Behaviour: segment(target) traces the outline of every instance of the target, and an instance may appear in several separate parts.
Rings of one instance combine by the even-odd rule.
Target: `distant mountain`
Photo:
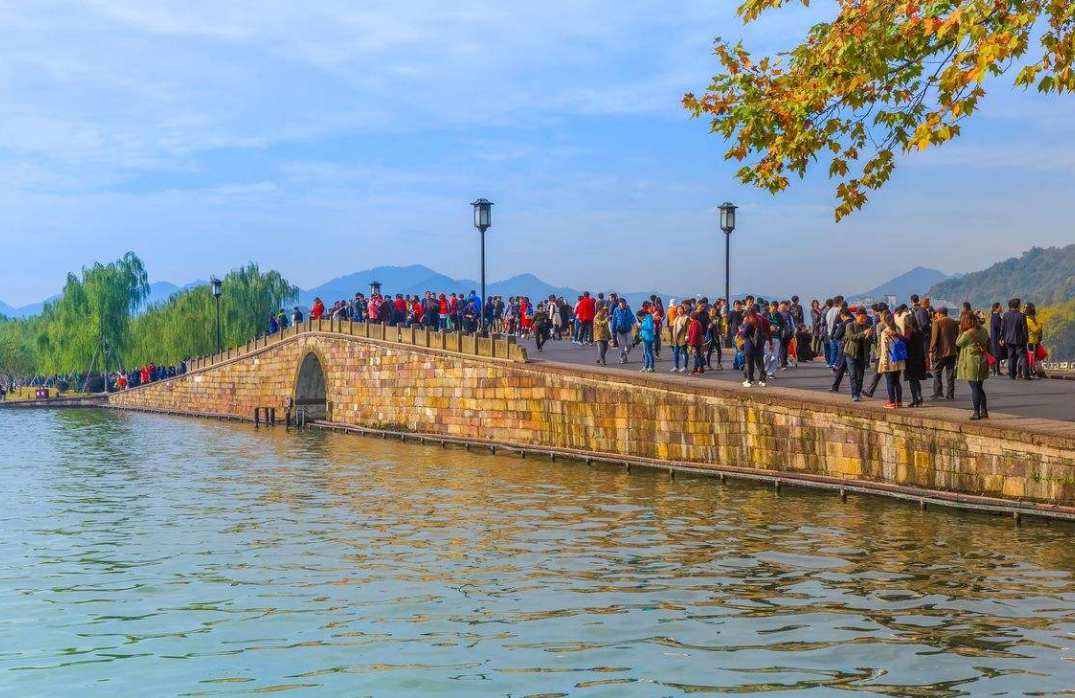
[[[400,266],[381,266],[340,277],[308,290],[300,290],[299,303],[307,308],[317,296],[329,305],[336,300],[353,298],[358,291],[368,295],[371,281],[380,281],[382,293],[413,295],[422,295],[426,290],[445,293],[458,292],[468,293],[479,288],[481,282],[471,279],[456,279],[435,271],[423,265]],[[528,296],[534,301],[554,295],[573,300],[582,294],[582,290],[569,287],[554,286],[529,273],[514,276],[500,281],[487,282],[487,295],[508,297],[513,296]],[[624,295],[635,305],[648,298],[651,292],[629,292]],[[668,301],[669,294],[653,292]],[[590,291],[595,294],[600,290],[595,288]]]
[[[41,314],[45,303],[57,299],[60,295],[54,295],[44,301],[23,306],[17,307],[10,306],[4,303],[0,302],[0,313],[10,318],[23,318]]]
[[[181,286],[166,281],[156,282],[150,285],[150,292],[146,299],[136,312],[140,312],[151,305],[167,301],[171,296],[178,292],[198,286],[205,285],[209,282],[201,280],[197,280]]]
[[[421,295],[427,291],[468,293],[480,289],[478,280],[453,278],[423,265],[380,266],[339,277],[307,290],[300,289],[298,303],[307,309],[318,296],[329,306],[339,299],[351,299],[358,291],[368,295],[371,282],[380,282],[382,292],[394,294]],[[536,302],[551,295],[562,296],[572,303],[584,290],[553,285],[532,274],[527,273],[487,283],[487,295],[509,296],[527,296]],[[208,283],[203,279],[180,286],[167,281],[154,282],[150,287],[150,293],[138,312],[153,304],[164,302],[177,292]],[[594,287],[588,287],[592,293],[616,291],[635,307],[652,295],[657,295],[666,302],[695,296],[691,294],[673,294],[657,291],[625,291]],[[39,314],[44,306],[44,302],[16,308],[0,303],[0,314],[14,318]],[[762,295],[766,298],[776,298],[776,295]]]
[[[870,298],[877,300],[882,300],[887,296],[895,296],[900,303],[908,303],[911,294],[927,295],[928,291],[937,284],[953,277],[938,270],[919,266],[887,281],[874,288],[855,295],[854,300]]]
[[[1039,306],[1059,305],[1075,298],[1075,244],[1059,248],[1033,248],[1018,257],[1009,258],[984,270],[967,274],[959,278],[940,282],[930,289],[930,295],[958,302],[970,301],[975,307],[987,307],[994,302],[1006,303],[1008,299],[1016,297],[1035,303]]]

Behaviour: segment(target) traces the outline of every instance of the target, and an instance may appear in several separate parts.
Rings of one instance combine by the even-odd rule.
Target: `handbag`
[[[1039,362],[1043,361],[1049,357],[1049,352],[1045,349],[1043,345],[1039,344],[1035,350],[1035,360]]]
[[[979,341],[975,340],[975,343],[981,352],[985,355],[987,364],[990,368],[991,367],[995,366],[997,362],[996,358],[989,352],[987,351]]]

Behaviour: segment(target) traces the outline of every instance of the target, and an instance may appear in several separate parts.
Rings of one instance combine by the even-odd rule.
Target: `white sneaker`
[[[674,366],[671,370],[670,368],[670,372],[677,373],[681,370],[680,369],[675,367]]]
[[[775,373],[769,373],[768,376],[771,379],[775,379]]]
[[[757,384],[761,387],[766,387],[766,382],[762,381]]]
[[[753,385],[749,380],[745,380],[742,384],[743,386],[748,388],[753,386]]]

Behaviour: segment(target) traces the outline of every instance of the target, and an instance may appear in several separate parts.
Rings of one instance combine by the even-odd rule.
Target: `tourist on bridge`
[[[1015,380],[1020,370],[1025,370],[1025,379],[1031,379],[1030,372],[1026,371],[1028,337],[1026,317],[1020,310],[1021,302],[1019,298],[1013,298],[1008,303],[1009,311],[1002,317],[1001,339],[1008,355],[1008,368],[1009,378]]]
[[[688,311],[688,304],[684,301],[677,308],[674,304],[670,305],[669,320],[670,342],[672,346],[673,358],[673,367],[670,371],[686,373],[688,369],[689,355],[688,333],[691,322]],[[679,365],[682,358],[682,367]]]
[[[971,391],[973,413],[970,420],[988,419],[987,400],[983,385],[989,374],[989,363],[991,358],[995,360],[986,350],[989,340],[989,334],[980,324],[976,315],[968,313],[961,316],[959,327],[960,332],[956,342],[959,351],[957,376],[959,380],[968,381]]]
[[[945,305],[937,308],[932,327],[930,347],[930,356],[934,377],[932,400],[955,399],[955,370],[958,351],[956,343],[959,333],[959,324],[948,316],[948,309]]]
[[[325,307],[322,301],[319,297],[315,297],[310,312],[310,320],[317,320],[321,318],[325,311]]]
[[[598,357],[596,363],[603,365],[607,365],[606,355],[612,334],[609,325],[609,311],[607,305],[603,305],[597,309],[594,320],[593,331],[593,337],[598,349]]]
[[[743,383],[744,387],[751,387],[754,383],[756,372],[758,375],[758,386],[766,387],[766,372],[764,362],[765,347],[772,345],[771,329],[768,319],[759,314],[755,306],[749,305],[746,309],[743,322],[739,330],[739,336],[743,341],[743,349],[746,375]]]
[[[276,333],[279,329],[277,318],[276,314],[270,314],[268,321],[268,334],[271,335]]]
[[[631,347],[631,335],[632,329],[637,322],[635,317],[628,305],[626,299],[620,298],[616,307],[611,316],[610,324],[617,343],[620,348],[620,363],[626,365]]]
[[[592,338],[593,322],[596,311],[596,304],[589,291],[585,291],[578,301],[575,307],[575,316],[578,327],[574,343],[579,344],[592,344]]]
[[[997,361],[989,368],[994,375],[999,375],[1000,371],[1000,362],[1007,359],[1007,352],[1004,346],[1002,337],[1003,307],[1001,303],[995,301],[992,305],[989,323],[990,345],[991,352]]]
[[[830,392],[839,392],[843,377],[850,370],[846,358],[845,343],[848,327],[855,322],[849,309],[845,307],[840,309],[836,326],[831,339],[836,344],[835,363],[836,370]],[[856,394],[852,384],[852,395]]]
[[[927,365],[927,347],[924,332],[918,320],[918,314],[913,311],[908,313],[903,317],[906,336],[907,350],[907,359],[903,377],[909,384],[911,396],[909,407],[915,408],[923,405],[921,382],[927,379],[928,372]]]
[[[639,335],[643,348],[643,365],[642,372],[653,372],[655,363],[654,347],[655,335],[655,325],[649,302],[644,302],[641,309],[637,314],[637,318],[639,325]]]
[[[1032,378],[1035,374],[1035,363],[1040,360],[1044,360],[1044,353],[1041,349],[1041,344],[1043,336],[1043,324],[1037,319],[1036,307],[1034,303],[1026,303],[1024,314],[1026,318],[1028,338],[1027,355],[1027,377]],[[1043,357],[1038,355],[1043,353]]]
[[[538,304],[532,323],[532,329],[535,338],[537,350],[541,353],[548,338],[550,319],[546,307],[546,303],[544,302]]]
[[[855,311],[854,322],[846,325],[844,331],[844,339],[842,348],[850,378],[852,401],[859,402],[863,393],[863,386],[865,373],[874,341],[874,326],[871,324],[866,306],[861,306]]]
[[[878,363],[877,372],[885,376],[888,401],[884,406],[890,409],[903,408],[902,391],[902,385],[900,381],[900,372],[906,368],[907,348],[907,338],[893,314],[888,308],[881,311],[877,333],[878,341]]]

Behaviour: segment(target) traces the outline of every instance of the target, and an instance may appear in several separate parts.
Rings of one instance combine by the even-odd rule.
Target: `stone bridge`
[[[702,469],[775,482],[796,482],[846,491],[866,491],[987,509],[1039,511],[1075,518],[1075,439],[1059,435],[930,417],[818,401],[807,392],[788,389],[751,392],[729,384],[696,385],[667,377],[529,360],[513,339],[483,339],[455,334],[326,320],[306,323],[214,356],[194,360],[188,374],[111,395],[111,407],[250,419],[256,407],[275,407],[280,414],[289,399],[331,426],[426,436],[656,467]]]

